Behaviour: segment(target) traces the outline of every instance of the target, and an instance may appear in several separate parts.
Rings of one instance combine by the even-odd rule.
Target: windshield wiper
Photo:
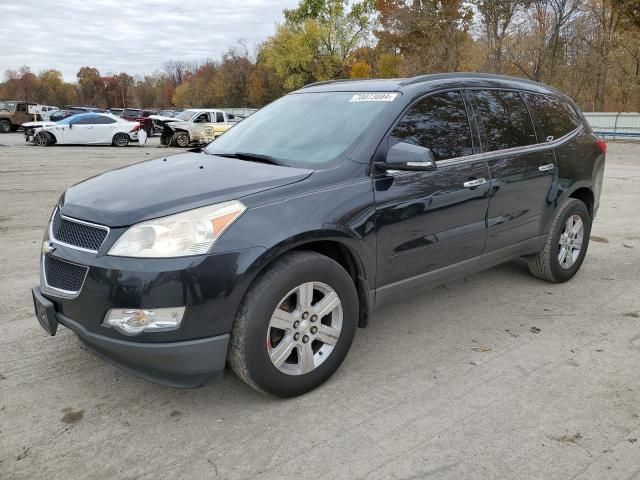
[[[210,154],[214,155],[229,158],[238,158],[238,159],[251,161],[270,164],[281,166],[287,166],[286,164],[279,160],[271,156],[254,153],[245,152],[225,153],[217,153],[215,152]]]

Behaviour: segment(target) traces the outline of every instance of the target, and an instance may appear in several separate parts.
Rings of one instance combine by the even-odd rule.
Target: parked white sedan
[[[140,127],[139,123],[125,120],[110,114],[94,113],[84,113],[69,117],[51,125],[45,125],[35,131],[33,139],[34,144],[40,146],[48,146],[56,144],[102,144],[123,147],[127,146],[131,140],[137,140]]]

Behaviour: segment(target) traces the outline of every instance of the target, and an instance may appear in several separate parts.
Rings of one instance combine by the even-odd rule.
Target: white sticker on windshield
[[[349,102],[392,102],[398,95],[398,93],[363,93],[361,94],[356,94],[352,96]]]

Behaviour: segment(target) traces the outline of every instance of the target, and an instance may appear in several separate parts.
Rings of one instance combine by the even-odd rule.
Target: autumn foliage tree
[[[66,82],[59,71],[50,69],[34,74],[28,66],[6,71],[0,89],[0,99],[22,99],[61,106],[74,103],[94,105],[101,107],[185,108],[190,107],[260,107],[290,91],[316,81],[340,78],[389,78],[441,72],[476,71],[513,75],[549,84],[569,94],[586,110],[640,110],[640,0],[300,0],[297,7],[283,10],[284,20],[267,39],[252,52],[242,43],[230,47],[221,59],[200,61],[170,60],[162,64],[162,69],[144,76],[132,76],[126,72],[103,74],[94,66],[82,66],[77,73],[75,83]]]

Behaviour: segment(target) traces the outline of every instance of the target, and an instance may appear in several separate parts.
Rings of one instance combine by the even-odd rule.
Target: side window
[[[217,111],[216,114],[216,123],[223,123],[224,121],[224,117],[223,112]]]
[[[471,155],[473,153],[471,132],[465,105],[461,94],[458,90],[429,96],[413,105],[405,114],[395,127],[391,134],[391,143],[404,142],[425,147],[431,149],[436,160],[443,160]]]
[[[85,115],[71,122],[74,125],[85,125],[94,124],[94,116],[92,115]]]
[[[487,145],[484,146],[484,151],[494,151],[536,144],[537,140],[534,127],[527,107],[518,93],[511,91],[486,90],[471,92],[476,104],[480,124],[484,131]]]
[[[581,119],[571,105],[561,99],[535,94],[524,94],[525,99],[529,104],[543,131],[544,138],[551,140],[560,138],[574,130],[582,123]]]
[[[111,124],[116,123],[116,120],[112,118],[104,116],[95,116],[94,119],[93,123],[96,124]]]
[[[207,123],[208,121],[207,115],[206,113],[202,113],[195,118],[193,122],[196,123]]]

